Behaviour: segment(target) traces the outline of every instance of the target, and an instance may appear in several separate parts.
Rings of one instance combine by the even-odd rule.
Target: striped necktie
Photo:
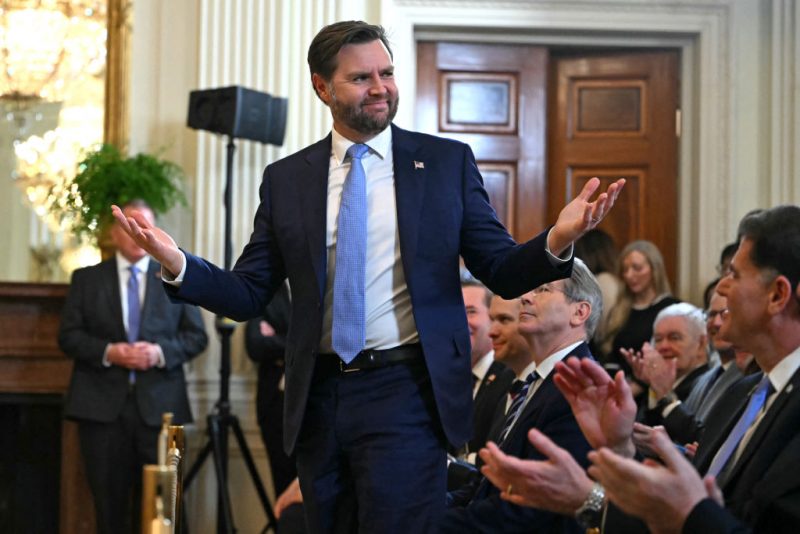
[[[531,386],[539,377],[538,373],[535,371],[528,375],[522,384],[516,396],[513,400],[507,412],[502,429],[499,435],[499,441],[501,445],[508,436],[512,427],[519,416],[520,412]]]

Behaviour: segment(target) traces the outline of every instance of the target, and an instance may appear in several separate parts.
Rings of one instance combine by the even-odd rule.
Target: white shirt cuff
[[[161,277],[164,282],[168,284],[179,288],[184,278],[185,273],[187,264],[186,257],[182,250],[178,250],[182,258],[182,266],[181,270],[178,275],[173,277],[172,273],[171,273],[162,266],[161,271]]]
[[[552,265],[556,267],[568,262],[572,259],[573,255],[574,245],[571,243],[563,253],[561,257],[557,256],[552,253],[549,247],[549,236],[553,229],[552,227],[548,232],[547,237],[545,244],[545,248],[546,254],[548,258]]]

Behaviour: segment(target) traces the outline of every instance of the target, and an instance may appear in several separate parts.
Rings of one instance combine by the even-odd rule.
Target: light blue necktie
[[[713,459],[709,468],[706,474],[717,476],[725,469],[745,434],[756,419],[759,413],[765,404],[765,402],[773,388],[769,378],[765,375],[760,382],[752,394],[748,403],[744,411]]]
[[[365,144],[354,144],[346,151],[351,161],[351,166],[344,183],[339,213],[333,299],[332,348],[345,363],[350,363],[365,346],[365,275],[367,232],[367,209],[366,178],[361,159],[369,149]]]
[[[141,316],[138,275],[139,269],[134,265],[129,266],[130,274],[127,286],[128,327],[127,336],[129,343],[133,343],[137,341],[139,336]],[[129,373],[129,381],[131,384],[135,383],[136,377],[135,371],[131,369]]]

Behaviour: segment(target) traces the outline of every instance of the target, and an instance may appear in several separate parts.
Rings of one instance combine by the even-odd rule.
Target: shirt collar
[[[530,374],[536,370],[536,363],[537,362],[533,361],[532,362],[527,365],[529,366],[526,366],[521,374],[517,376],[517,379],[522,380],[524,381]]]
[[[365,143],[370,149],[370,151],[384,160],[391,149],[392,143],[392,133],[390,125],[377,135]],[[332,153],[340,166],[344,162],[347,150],[355,143],[342,135],[334,128],[332,130]]]
[[[493,362],[494,358],[494,351],[490,350],[480,358],[472,368],[472,373],[477,376],[479,380],[483,380],[487,372],[491,366]]]
[[[800,346],[785,357],[769,372],[768,376],[776,392],[781,392],[791,379],[800,366]]]
[[[118,252],[115,253],[118,270],[119,273],[127,272],[132,264],[123,255]],[[150,259],[148,255],[146,255],[135,264],[138,270],[143,273],[146,273],[148,269]]]
[[[574,349],[585,341],[580,340],[554,353],[549,356],[535,367],[535,370],[542,380],[546,379],[547,377],[552,371],[556,363],[562,360],[571,354]]]

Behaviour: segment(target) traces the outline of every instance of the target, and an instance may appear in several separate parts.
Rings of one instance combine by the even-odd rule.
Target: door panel
[[[620,177],[626,178],[627,184],[614,209],[600,227],[610,234],[620,248],[634,239],[649,239],[662,251],[671,281],[675,283],[677,244],[677,141],[675,119],[678,106],[678,54],[674,52],[625,52],[563,57],[551,54],[551,68],[548,146],[549,219],[553,220],[566,200],[575,196],[590,177],[599,176],[604,187]]]
[[[469,144],[474,153],[492,203],[500,219],[516,239],[528,239],[544,228],[545,200],[544,179],[547,54],[545,48],[520,45],[487,45],[419,42],[418,49],[417,127],[422,131],[460,140]]]
[[[492,203],[501,220],[517,240],[528,239],[556,220],[559,210],[577,194],[590,177],[599,176],[603,189],[622,176],[628,182],[613,211],[600,227],[613,237],[619,248],[634,239],[650,239],[662,250],[671,282],[675,282],[677,243],[677,142],[675,117],[678,106],[678,53],[670,51],[580,52],[563,53],[540,46],[419,42],[418,51],[417,127],[423,131],[461,140],[472,147]]]

